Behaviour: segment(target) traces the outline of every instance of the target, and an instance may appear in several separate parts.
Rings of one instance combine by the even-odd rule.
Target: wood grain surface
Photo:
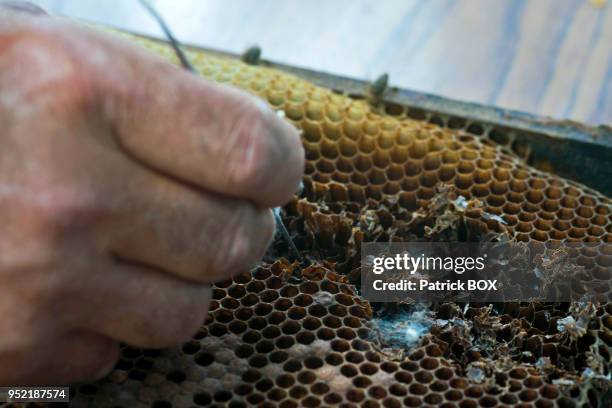
[[[152,0],[182,41],[239,53],[252,44],[261,45],[266,59],[362,79],[372,79],[385,72],[389,73],[392,85],[454,98],[594,124],[612,124],[612,6],[605,0],[312,0],[291,1],[270,0]],[[89,19],[155,35],[161,34],[156,25],[135,0],[41,0],[36,2],[53,12]]]

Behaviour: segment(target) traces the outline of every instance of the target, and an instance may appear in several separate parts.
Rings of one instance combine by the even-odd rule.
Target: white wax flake
[[[566,332],[568,327],[573,327],[576,323],[575,319],[571,316],[569,316],[565,317],[565,318],[557,320],[557,330],[562,333]]]
[[[561,385],[570,386],[574,385],[574,381],[570,379],[562,378],[558,379],[554,379],[553,382],[554,385]]]
[[[407,312],[403,312],[396,315],[373,319],[373,322],[381,335],[384,342],[395,346],[409,349],[418,345],[423,337],[429,332],[434,323],[431,312],[427,310],[419,310],[411,313]]]
[[[475,367],[470,367],[467,372],[467,377],[473,382],[477,383],[481,383],[483,382],[485,378],[485,374],[483,370],[479,368]]]
[[[491,214],[487,212],[483,212],[483,218],[490,220],[496,221],[502,224],[507,225],[507,223],[503,218],[498,215]]]

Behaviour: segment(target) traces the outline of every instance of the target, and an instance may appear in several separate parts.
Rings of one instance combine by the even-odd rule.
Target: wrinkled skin
[[[258,100],[232,88],[210,83],[167,63],[122,40],[32,10],[0,6],[0,219],[0,385],[31,384],[61,384],[98,378],[108,372],[117,360],[119,341],[138,347],[167,347],[189,339],[204,321],[210,297],[209,283],[243,272],[263,255],[275,229],[270,207],[283,204],[297,187],[303,168],[303,152],[297,132]]]

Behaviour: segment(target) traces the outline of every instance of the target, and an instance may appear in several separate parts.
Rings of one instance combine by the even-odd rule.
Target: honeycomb
[[[213,285],[213,299],[207,320],[192,340],[173,350],[139,350],[124,345],[118,365],[104,381],[72,386],[72,405],[99,407],[119,406],[160,408],[206,406],[249,407],[397,407],[410,406],[475,407],[479,406],[604,407],[612,403],[610,376],[612,333],[612,297],[601,303],[426,304],[419,310],[413,304],[374,305],[361,298],[358,291],[359,247],[362,242],[399,240],[436,234],[445,239],[461,239],[458,226],[480,237],[500,233],[515,242],[551,241],[612,242],[612,208],[610,198],[579,184],[526,165],[527,147],[515,146],[474,124],[417,120],[406,107],[344,95],[276,70],[190,50],[191,58],[202,76],[218,82],[229,83],[260,96],[301,130],[306,156],[304,191],[283,208],[283,218],[306,262],[289,262],[287,244],[277,239],[261,264],[252,271]],[[594,277],[610,285],[611,254],[603,252],[578,256],[576,265],[589,266]],[[176,63],[173,53],[164,44],[133,38],[155,52]],[[427,330],[412,342],[392,336],[398,329],[404,334],[416,323]],[[468,209],[450,219],[445,216],[460,195],[470,202]]]

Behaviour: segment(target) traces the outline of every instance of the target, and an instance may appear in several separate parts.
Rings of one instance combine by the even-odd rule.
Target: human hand
[[[275,229],[270,207],[280,205],[290,198],[302,177],[303,150],[296,130],[273,113],[264,103],[233,88],[204,81],[120,39],[43,15],[0,8],[0,121],[2,125],[0,167],[0,317],[0,385],[66,383],[100,377],[112,368],[118,355],[118,341],[139,347],[165,347],[187,340],[203,323],[210,298],[209,283],[243,272],[263,255]]]

